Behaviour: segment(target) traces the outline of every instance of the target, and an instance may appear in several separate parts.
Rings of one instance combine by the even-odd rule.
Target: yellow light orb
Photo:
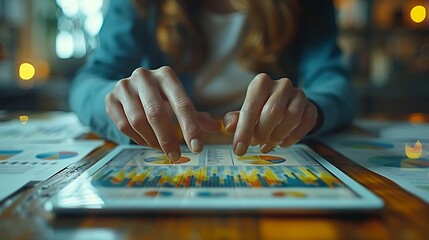
[[[410,16],[412,20],[416,23],[419,23],[425,20],[426,16],[426,10],[424,6],[419,5],[414,7],[413,7],[410,13]]]
[[[22,63],[19,68],[19,77],[23,80],[29,80],[33,78],[35,74],[35,69],[33,65],[29,63]]]

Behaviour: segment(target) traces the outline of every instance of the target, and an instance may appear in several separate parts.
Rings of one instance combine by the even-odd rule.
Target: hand
[[[194,152],[200,152],[203,148],[202,135],[201,131],[212,132],[220,131],[220,122],[212,119],[208,113],[200,113],[196,111],[191,101],[181,83],[174,72],[170,67],[162,67],[156,70],[148,70],[143,68],[139,68],[134,71],[130,77],[119,80],[113,91],[106,95],[106,111],[118,129],[129,137],[138,144],[152,147],[164,151],[171,162],[175,162],[180,159],[181,154],[178,137],[172,123],[176,118],[179,124],[186,142],[190,150]]]
[[[285,78],[274,81],[266,74],[262,73],[257,75],[249,85],[247,91],[244,103],[240,111],[230,112],[225,115],[224,120],[227,132],[234,133],[233,145],[234,153],[241,156],[245,154],[249,145],[260,145],[261,152],[265,153],[269,152],[278,145],[282,147],[287,147],[296,143],[306,135],[316,124],[318,117],[317,107],[310,101],[306,97],[301,89],[293,87],[292,83],[289,79]]]

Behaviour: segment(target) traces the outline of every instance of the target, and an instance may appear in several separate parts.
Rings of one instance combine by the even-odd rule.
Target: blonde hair
[[[279,60],[280,56],[292,40],[296,34],[297,19],[299,10],[298,1],[294,0],[231,0],[231,3],[239,10],[246,12],[248,16],[244,41],[238,55],[238,61],[244,68],[255,72],[259,72],[271,70],[276,71],[281,71],[279,64]],[[158,17],[157,22],[156,33],[157,41],[161,50],[171,58],[173,66],[177,71],[190,71],[198,69],[204,62],[207,54],[207,50],[205,38],[200,28],[197,23],[197,7],[201,5],[202,0],[160,0],[156,1],[144,0],[135,0],[139,8],[144,12],[150,2],[156,4],[157,13]]]

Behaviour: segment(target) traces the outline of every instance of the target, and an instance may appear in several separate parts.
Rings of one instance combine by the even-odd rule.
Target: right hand
[[[176,118],[182,131],[184,139],[189,148],[193,152],[201,152],[203,148],[202,135],[201,131],[210,132],[219,132],[221,127],[220,122],[212,118],[209,114],[196,111],[182,84],[172,69],[166,66],[155,70],[149,70],[142,68],[137,68],[130,77],[119,80],[112,92],[106,95],[105,101],[107,113],[110,117],[118,129],[129,137],[138,144],[152,147],[163,151],[172,163],[180,159],[181,153],[179,142],[176,132],[172,123]]]

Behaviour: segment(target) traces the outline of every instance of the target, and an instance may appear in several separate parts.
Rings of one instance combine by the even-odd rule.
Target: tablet
[[[182,145],[182,156],[178,162],[171,164],[163,153],[147,147],[126,145],[117,147],[50,199],[45,206],[57,213],[81,214],[89,212],[110,213],[163,212],[202,211],[250,212],[259,211],[274,213],[302,211],[351,211],[376,210],[383,207],[383,201],[368,190],[347,176],[305,145],[295,145],[286,149],[278,148],[267,154],[261,154],[259,148],[250,148],[245,156],[236,156],[229,145],[207,145],[200,154],[191,153],[186,147]]]

